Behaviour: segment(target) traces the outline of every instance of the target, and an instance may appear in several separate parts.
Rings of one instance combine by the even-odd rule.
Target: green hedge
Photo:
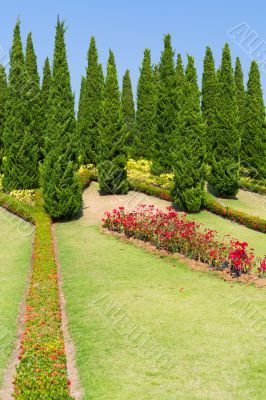
[[[240,182],[241,184],[241,188],[253,192],[264,195],[266,194],[266,186],[264,182],[262,181],[257,181],[250,178],[241,178]]]
[[[69,384],[67,376],[66,358],[64,346],[64,339],[61,327],[61,311],[58,286],[57,267],[55,260],[54,247],[51,229],[51,219],[44,210],[41,192],[36,192],[36,207],[24,205],[6,194],[0,192],[0,205],[15,214],[32,223],[36,226],[32,264],[32,276],[26,300],[26,310],[24,330],[21,342],[19,361],[14,382],[14,398],[21,400],[37,399],[58,400],[68,400],[72,399],[69,394]]]

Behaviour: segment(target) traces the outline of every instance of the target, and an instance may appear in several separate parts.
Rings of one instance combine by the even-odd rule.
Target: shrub
[[[10,191],[10,196],[13,197],[19,201],[30,205],[34,205],[34,197],[35,191],[33,190],[15,190],[11,192]]]

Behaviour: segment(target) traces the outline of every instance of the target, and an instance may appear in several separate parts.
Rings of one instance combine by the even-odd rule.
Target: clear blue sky
[[[163,34],[168,33],[172,34],[172,42],[176,52],[180,52],[185,60],[187,52],[195,57],[200,82],[202,71],[202,63],[206,46],[209,45],[213,50],[217,67],[220,63],[221,49],[227,40],[232,50],[233,60],[237,55],[241,58],[246,80],[252,51],[255,45],[266,42],[266,5],[265,0],[255,0],[248,2],[237,0],[212,1],[208,0],[187,0],[182,2],[177,0],[79,0],[74,1],[52,0],[40,1],[26,0],[20,1],[10,0],[3,3],[1,9],[0,38],[0,45],[7,54],[11,46],[13,29],[17,16],[21,19],[22,36],[24,44],[28,32],[32,31],[40,72],[46,55],[52,58],[56,20],[58,14],[64,19],[68,28],[66,35],[67,50],[73,90],[76,94],[76,101],[78,96],[81,76],[85,71],[87,51],[91,34],[95,36],[101,60],[105,70],[109,47],[113,49],[116,58],[120,81],[125,70],[129,68],[131,73],[134,90],[135,90],[144,47],[151,48],[153,62],[157,62],[160,56]],[[253,31],[254,43],[249,45],[247,40],[245,49],[227,35],[229,30],[243,23]],[[266,55],[261,65],[263,88],[266,95]]]

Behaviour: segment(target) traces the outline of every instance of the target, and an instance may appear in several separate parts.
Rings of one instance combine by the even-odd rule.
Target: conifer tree
[[[47,57],[44,64],[43,71],[43,76],[41,90],[41,96],[42,118],[42,132],[43,142],[41,146],[42,154],[43,156],[44,152],[44,139],[46,134],[48,121],[48,113],[49,113],[48,109],[49,93],[50,93],[51,79],[52,79],[50,65],[48,57]]]
[[[122,193],[123,194],[128,192],[128,185],[126,169],[127,153],[126,143],[127,139],[127,133],[122,110],[121,99],[117,77],[117,73],[113,53],[110,51],[107,69],[107,73],[105,85],[105,89],[103,103],[102,116],[100,124],[100,149],[98,162],[99,184],[102,192],[116,194]]]
[[[145,49],[143,61],[140,70],[140,76],[137,89],[137,106],[134,141],[132,153],[133,157],[137,159],[142,157],[146,159],[151,160],[153,156],[153,151],[156,123],[156,104],[157,98],[156,87],[154,79],[153,70],[151,64],[151,55],[149,49]]]
[[[70,217],[77,213],[81,206],[81,188],[76,173],[76,163],[77,149],[75,141],[75,128],[74,97],[72,93],[64,38],[65,28],[64,23],[58,19],[56,28],[56,32],[53,65],[52,78],[49,97],[49,106],[47,133],[45,140],[45,156],[43,172],[44,178],[44,187],[43,192],[45,208],[50,215],[54,218]]]
[[[211,157],[213,142],[214,141],[213,134],[213,127],[216,116],[216,105],[217,83],[217,78],[215,69],[215,65],[212,50],[207,46],[204,61],[204,66],[202,78],[202,113],[203,117],[206,122],[207,126],[206,133],[206,149]]]
[[[38,187],[38,147],[36,143],[36,137],[32,132],[32,123],[31,112],[29,112],[29,100],[30,94],[29,90],[31,82],[28,78],[25,63],[20,34],[20,21],[18,20],[15,27],[12,47],[10,57],[9,83],[6,113],[6,120],[3,137],[5,160],[3,167],[4,174],[3,183],[4,189],[7,191],[18,189],[30,189]]]
[[[122,93],[121,97],[122,107],[123,114],[125,123],[126,123],[128,135],[128,145],[130,146],[132,145],[133,137],[133,132],[135,120],[135,112],[133,96],[130,74],[129,70],[126,70],[126,72],[123,78]]]
[[[98,156],[99,130],[99,124],[101,117],[102,102],[104,85],[104,78],[101,64],[98,61],[98,51],[97,51],[95,38],[91,37],[88,53],[88,62],[86,78],[87,84],[87,88],[84,101],[86,110],[83,116],[79,121],[79,125],[80,129],[78,133],[83,150],[81,157],[81,162],[85,164],[91,163],[96,165]]]
[[[188,55],[188,64],[187,64],[185,81],[183,81],[185,96],[182,103],[182,129],[179,133],[181,137],[180,138],[176,161],[174,167],[174,188],[172,192],[175,203],[182,209],[188,211],[199,211],[202,205],[204,193],[204,186],[205,168],[204,164],[205,154],[205,125],[202,116],[200,106],[200,94],[197,82],[196,70],[194,64],[194,58]],[[179,58],[179,67],[180,71],[179,76],[182,76],[181,72],[181,58]]]
[[[44,143],[44,136],[42,131],[43,125],[43,113],[41,100],[40,81],[37,64],[37,58],[34,49],[32,39],[32,35],[33,34],[29,33],[27,38],[26,53],[25,62],[26,70],[27,86],[27,90],[26,97],[28,105],[28,110],[30,119],[30,123],[29,127],[31,134],[35,137],[35,141],[38,147],[38,159],[41,160],[42,158],[42,151]]]
[[[186,81],[187,81],[182,60],[181,54],[178,54],[177,58],[176,69],[176,93],[177,91],[176,98],[177,112],[176,117],[177,119],[176,130],[177,146],[176,151],[173,157],[173,161],[175,165],[175,163],[178,152],[179,146],[183,145],[182,144],[181,132],[183,128],[183,107],[186,95]]]
[[[156,131],[154,143],[154,153],[152,169],[153,173],[158,174],[165,172],[171,172],[177,144],[176,130],[177,122],[177,108],[176,99],[177,95],[176,88],[176,83],[174,59],[174,52],[171,43],[171,37],[168,33],[164,38],[164,49],[161,55],[159,70],[158,101],[157,99]]]
[[[2,170],[2,160],[4,155],[3,140],[3,135],[5,124],[6,118],[5,107],[6,109],[7,91],[7,80],[4,66],[0,64],[0,173]]]
[[[85,132],[86,110],[86,104],[87,86],[87,82],[86,78],[82,75],[81,81],[80,92],[78,110],[76,128],[76,135],[78,143],[79,152],[78,153],[78,160],[81,164],[84,160],[85,153],[84,148],[84,137],[81,132]]]
[[[239,126],[241,137],[243,133],[243,132],[245,117],[245,91],[243,79],[243,73],[242,68],[239,57],[236,58],[236,63],[234,72],[234,76],[236,92],[236,100],[238,108],[239,118]]]
[[[213,131],[214,135],[213,150],[212,169],[209,180],[219,194],[225,196],[233,196],[239,191],[239,162],[240,138],[238,112],[235,93],[235,88],[229,45],[226,42],[222,56],[222,61],[219,72],[219,79],[217,87],[216,104],[216,111]]]
[[[250,169],[253,177],[259,179],[266,179],[266,136],[265,113],[265,109],[258,65],[256,61],[252,61],[250,68],[249,77],[247,85],[244,126],[242,142],[242,149],[241,153],[242,163],[246,168]]]

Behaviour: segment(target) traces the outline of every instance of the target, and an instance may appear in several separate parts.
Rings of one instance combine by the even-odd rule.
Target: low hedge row
[[[240,182],[241,184],[242,189],[246,190],[260,194],[265,195],[266,193],[266,187],[263,181],[258,181],[248,178],[241,178]]]
[[[232,208],[222,206],[214,197],[207,193],[206,192],[204,202],[204,208],[213,213],[243,225],[251,229],[265,233],[266,233],[266,221],[258,217],[252,216],[246,213],[232,209]],[[139,191],[144,193],[150,195],[164,199],[168,201],[172,201],[170,191],[157,187],[145,184],[145,183],[134,180],[130,180],[130,188],[133,190]]]
[[[37,399],[58,400],[70,400],[69,385],[67,374],[66,359],[63,334],[61,324],[61,313],[58,284],[58,279],[51,228],[51,220],[43,208],[41,192],[37,192],[36,197],[36,207],[31,207],[20,203],[4,193],[0,193],[0,205],[17,215],[36,225],[33,255],[32,277],[26,300],[26,310],[24,330],[22,338],[18,365],[14,383],[14,398],[21,400]]]

